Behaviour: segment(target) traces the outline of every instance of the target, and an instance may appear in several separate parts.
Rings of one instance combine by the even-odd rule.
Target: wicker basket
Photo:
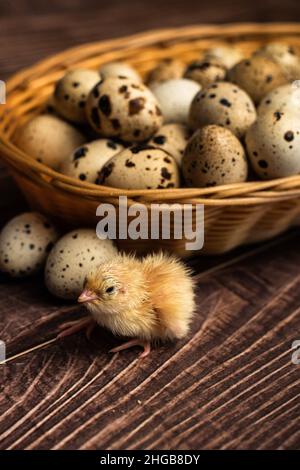
[[[67,226],[94,226],[97,221],[96,209],[100,202],[108,202],[118,205],[119,195],[127,195],[129,205],[138,201],[148,205],[153,202],[178,203],[203,203],[205,207],[205,243],[203,253],[222,253],[240,245],[268,239],[282,232],[294,224],[300,212],[300,175],[266,182],[261,181],[226,185],[207,189],[191,188],[156,190],[123,190],[94,185],[67,177],[39,163],[18,149],[12,142],[13,135],[18,127],[41,111],[52,92],[54,83],[65,73],[66,69],[80,66],[98,69],[102,63],[114,60],[125,60],[131,63],[144,75],[160,60],[166,57],[178,57],[188,62],[196,58],[209,47],[225,43],[236,44],[247,54],[270,40],[279,40],[300,46],[300,24],[236,24],[223,26],[197,26],[149,32],[125,38],[89,44],[71,49],[43,61],[13,76],[7,83],[7,104],[0,107],[0,154],[11,170],[13,176],[32,207],[62,222]],[[185,255],[185,240],[118,240],[121,249],[145,252],[161,248]]]

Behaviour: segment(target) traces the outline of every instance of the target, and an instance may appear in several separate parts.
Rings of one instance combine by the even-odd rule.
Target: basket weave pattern
[[[84,67],[98,69],[103,63],[118,60],[125,60],[132,64],[143,76],[162,59],[168,57],[179,58],[187,63],[198,58],[207,48],[226,43],[236,44],[245,54],[249,54],[267,42],[277,40],[288,43],[300,48],[300,24],[236,24],[223,26],[195,26],[177,29],[154,31],[120,39],[89,44],[77,47],[54,56],[20,72],[7,82],[7,104],[0,107],[0,155],[10,168],[13,176],[25,195],[31,206],[70,226],[94,226],[99,219],[95,216],[97,206],[102,202],[109,202],[118,205],[118,196],[127,195],[129,204],[142,202],[149,206],[152,202],[177,203],[201,203],[205,205],[205,240],[204,253],[222,253],[242,244],[268,239],[282,232],[294,224],[300,213],[300,175],[269,181],[258,181],[227,185],[210,188],[186,188],[159,190],[122,190],[91,184],[65,176],[36,161],[13,144],[13,136],[16,130],[28,120],[40,113],[52,92],[55,82],[70,68]],[[185,240],[119,240],[119,248],[144,252],[162,248],[184,255]]]

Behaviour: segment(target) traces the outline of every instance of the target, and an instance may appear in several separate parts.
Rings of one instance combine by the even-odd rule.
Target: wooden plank
[[[191,335],[187,341],[160,348],[142,363],[137,358],[137,349],[113,357],[106,352],[119,341],[100,328],[89,342],[80,334],[35,350],[31,349],[53,339],[59,322],[82,315],[78,306],[52,299],[39,279],[11,282],[0,274],[0,337],[6,341],[9,356],[18,356],[0,369],[0,448],[46,448],[82,449],[187,448],[300,448],[299,414],[299,368],[291,363],[291,342],[296,339],[299,331],[299,230],[288,239],[263,251],[252,253],[253,248],[242,249],[225,256],[194,259],[192,264],[198,276],[198,311]],[[195,6],[194,0],[154,0],[146,3],[140,0],[128,2],[105,0],[101,2],[94,0],[55,0],[48,2],[33,0],[16,0],[0,3],[1,79],[47,55],[81,43],[115,37],[151,28],[208,22],[251,21],[300,21],[300,3],[292,1],[267,0],[254,6],[244,0],[216,0],[210,4]],[[27,206],[5,171],[1,166],[0,185],[0,225]]]
[[[192,333],[188,341],[169,346],[164,346],[153,352],[152,356],[142,362],[137,359],[137,349],[112,357],[106,351],[118,341],[100,328],[90,344],[80,334],[8,363],[3,370],[4,380],[9,384],[1,395],[0,406],[1,448],[77,448],[88,449],[181,448],[275,448],[279,446],[293,448],[300,445],[299,439],[291,435],[299,409],[297,397],[300,391],[299,368],[291,363],[291,344],[297,337],[300,325],[300,286],[299,269],[300,255],[295,249],[298,242],[297,237],[281,245],[279,255],[274,256],[274,248],[249,258],[199,281],[198,296],[198,310]],[[33,294],[24,290],[19,296],[19,302],[33,301]],[[50,336],[54,321],[52,317],[44,326],[45,336]]]

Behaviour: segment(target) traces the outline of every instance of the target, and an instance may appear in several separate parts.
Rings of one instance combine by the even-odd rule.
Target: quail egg
[[[54,92],[54,108],[62,117],[76,123],[85,123],[87,120],[85,110],[86,100],[90,91],[100,80],[100,76],[98,72],[86,69],[77,69],[67,72],[57,83]]]
[[[155,146],[164,150],[174,157],[179,166],[180,165],[185,148],[190,137],[191,133],[188,128],[184,125],[180,124],[165,124],[153,137],[149,142],[149,144]]]
[[[105,79],[109,77],[119,77],[117,76],[126,77],[131,79],[134,81],[138,81],[138,82],[142,81],[141,77],[137,71],[132,66],[127,63],[123,62],[117,62],[119,61],[115,62],[110,62],[102,65],[99,72],[102,78]]]
[[[151,88],[158,101],[164,117],[164,123],[177,123],[186,124],[187,122],[190,105],[194,97],[201,87],[197,82],[187,79],[174,79],[159,83],[154,84]]]
[[[274,42],[267,44],[258,50],[256,51],[254,55],[257,55],[270,58],[271,59],[280,65],[290,80],[299,79],[300,75],[300,64],[299,51],[294,47],[288,44]]]
[[[270,179],[290,176],[295,175],[300,173],[300,155],[299,151],[300,145],[300,114],[285,110],[281,112],[275,111],[271,111],[260,114],[256,122],[251,126],[246,135],[246,145],[248,154],[252,165],[256,173],[263,179]]]
[[[26,212],[15,217],[4,226],[0,235],[0,270],[7,273],[13,277],[24,277],[35,273],[42,268],[50,251],[58,237],[58,232],[49,220],[41,214],[33,212]]]
[[[207,124],[216,124],[227,128],[240,138],[244,135],[246,131],[256,119],[256,112],[255,107],[250,97],[241,89],[236,85],[226,82],[217,82],[199,92],[195,97],[191,105],[189,117],[189,123],[191,128],[195,130]]]
[[[184,75],[185,78],[193,80],[199,83],[203,88],[211,84],[211,83],[224,80],[226,75],[226,68],[222,65],[215,61],[197,61],[190,63],[187,68]]]
[[[215,61],[221,65],[228,69],[232,67],[237,63],[241,61],[244,57],[241,51],[237,48],[231,45],[221,45],[209,49],[205,52],[204,56],[204,60],[209,61]]]
[[[182,78],[184,72],[185,66],[183,62],[177,59],[167,58],[158,63],[158,65],[152,70],[149,72],[147,82],[150,84],[167,81],[167,80],[178,79]]]
[[[114,155],[121,151],[124,147],[120,144],[108,139],[98,139],[96,140],[78,147],[61,165],[60,170],[63,174],[88,182],[95,183],[99,173],[105,163]]]
[[[300,81],[299,85],[295,84],[289,84],[281,86],[273,90],[264,97],[260,103],[258,110],[258,114],[262,114],[263,112],[276,111],[283,111],[285,108],[289,111],[300,112]]]
[[[248,172],[248,165],[243,146],[234,134],[228,129],[215,125],[208,125],[196,131],[190,140],[185,150],[182,162],[182,169],[185,181],[188,186],[199,187],[207,187],[225,184],[242,182],[246,181]]]
[[[101,135],[107,137],[117,137],[127,142],[144,141],[151,137],[162,125],[162,114],[160,108],[156,99],[150,90],[143,84],[127,78],[113,77],[109,77],[94,87],[89,96],[87,103],[87,111],[88,117],[93,128]]]
[[[163,150],[150,145],[137,145],[124,150],[117,155],[111,158],[104,166],[99,176],[98,181],[99,184],[125,189],[162,189],[179,187],[180,181],[179,168],[174,158]]]
[[[255,103],[259,103],[262,98],[270,91],[279,86],[287,83],[287,78],[280,65],[269,58],[257,55],[249,59],[245,59],[234,66],[228,73],[228,77],[229,81],[236,84],[248,93]]]
[[[52,115],[44,114],[36,117],[26,123],[15,135],[15,144],[32,158],[56,170],[63,160],[77,147],[84,143],[85,137],[76,129],[67,123],[57,117]]]
[[[83,289],[84,281],[87,274],[102,263],[113,257],[117,254],[117,250],[111,240],[102,240],[97,237],[95,230],[91,229],[77,229],[65,235],[55,244],[48,257],[45,269],[45,282],[48,289],[55,296],[66,299],[76,299]]]

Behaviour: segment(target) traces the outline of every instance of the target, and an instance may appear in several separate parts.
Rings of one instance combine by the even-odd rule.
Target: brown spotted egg
[[[78,147],[62,164],[59,170],[65,175],[89,182],[95,183],[100,171],[105,163],[114,155],[120,152],[124,147],[120,144],[108,139],[98,139],[96,140]]]
[[[6,224],[2,230],[0,236],[0,270],[7,273],[13,277],[24,277],[35,273],[42,268],[50,251],[58,237],[58,232],[49,220],[41,214],[33,212],[27,212],[15,217]]]
[[[103,79],[105,79],[109,77],[116,77],[120,76],[129,78],[135,81],[141,82],[142,81],[141,77],[137,71],[137,70],[127,63],[123,62],[119,62],[118,61],[114,62],[110,62],[102,65],[99,71],[100,74]]]
[[[281,112],[266,112],[259,115],[257,120],[248,131],[246,135],[246,145],[249,158],[256,173],[263,179],[269,179],[285,177],[298,174],[300,173],[300,156],[299,152],[300,144],[300,114],[292,111],[285,110]]]
[[[62,161],[77,147],[84,143],[85,137],[79,131],[69,124],[61,119],[53,115],[45,114],[34,117],[24,125],[15,135],[15,142],[17,146],[31,157],[40,162],[54,169],[58,169]]]
[[[149,84],[152,83],[163,82],[169,80],[182,78],[185,68],[184,63],[178,59],[167,58],[158,63],[158,64],[148,75],[147,81]]]
[[[223,46],[218,46],[210,48],[205,52],[204,56],[204,60],[215,61],[222,65],[228,69],[232,67],[239,62],[244,58],[242,52],[237,48],[232,45],[221,45]]]
[[[259,103],[266,94],[275,88],[288,82],[287,77],[279,64],[269,58],[257,55],[249,59],[245,59],[234,66],[228,73],[228,80],[246,91],[255,103]]]
[[[84,281],[88,273],[101,264],[117,254],[117,249],[110,239],[102,240],[97,237],[95,230],[91,229],[77,229],[65,235],[55,244],[48,257],[45,269],[45,282],[48,289],[55,296],[66,299],[76,299],[83,289]]]
[[[99,176],[98,183],[103,185],[125,189],[162,189],[179,187],[180,183],[180,178],[178,165],[173,157],[163,150],[150,145],[137,145],[124,150],[117,155],[111,158],[108,163],[104,166]]]
[[[295,83],[281,86],[273,90],[264,97],[259,106],[257,110],[259,115],[260,114],[271,111],[276,112],[280,112],[284,110],[292,111],[296,112],[300,112],[300,81],[299,84]]]
[[[224,80],[226,75],[226,68],[222,65],[215,61],[207,61],[204,60],[200,61],[196,61],[189,64],[184,73],[184,77],[195,81],[199,83],[203,88],[211,84],[211,83]]]
[[[256,119],[256,112],[255,107],[251,99],[246,92],[241,89],[236,85],[226,82],[217,82],[205,88],[196,95],[191,105],[189,117],[189,123],[191,128],[195,130],[205,125],[212,124],[216,124],[227,128],[233,132],[239,138],[243,136],[247,130]]]
[[[91,124],[95,131],[106,137],[117,137],[127,142],[144,141],[151,137],[162,125],[162,113],[156,99],[150,90],[143,84],[128,78],[116,77],[109,77],[102,82],[95,86],[91,92],[87,101],[87,114]]]
[[[186,148],[182,162],[182,169],[185,181],[188,186],[197,187],[205,187],[216,186],[224,184],[244,182],[247,178],[248,170],[248,165],[243,146],[234,134],[229,130],[219,126],[213,125],[208,125],[196,131],[190,140]]]
[[[165,124],[153,137],[149,142],[149,144],[164,150],[174,157],[178,164],[180,165],[185,148],[190,137],[191,133],[187,127],[181,124]]]
[[[264,46],[256,51],[254,55],[259,55],[264,57],[268,57],[280,65],[290,80],[294,80],[299,79],[300,75],[300,63],[299,50],[289,44],[279,43],[272,42]]]
[[[90,91],[100,80],[100,76],[98,72],[87,69],[77,69],[67,72],[57,83],[54,92],[54,108],[64,118],[76,123],[85,123],[87,120],[85,110],[86,100]]]

